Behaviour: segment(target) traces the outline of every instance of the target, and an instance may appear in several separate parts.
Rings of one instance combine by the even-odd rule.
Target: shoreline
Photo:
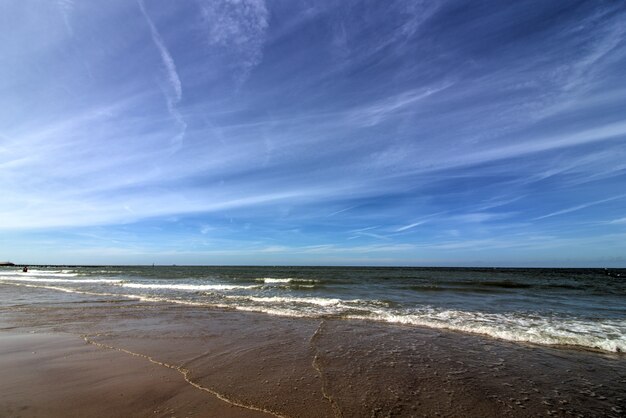
[[[263,410],[282,416],[422,416],[445,415],[478,417],[551,415],[620,416],[624,409],[626,394],[626,361],[622,355],[512,343],[450,331],[348,320],[274,317],[257,313],[209,310],[191,306],[173,305],[72,294],[66,294],[60,302],[50,290],[2,285],[0,346],[7,345],[7,335],[21,334],[25,341],[44,335],[58,342],[48,351],[64,371],[65,384],[54,388],[60,399],[81,397],[86,404],[75,408],[91,408],[89,415],[98,417],[101,396],[123,390],[129,395],[138,393],[137,385],[160,396],[138,396],[154,408],[146,414],[123,402],[116,404],[130,416],[154,416],[158,408],[173,408],[179,416],[246,416],[251,413],[263,415]],[[11,352],[0,351],[0,363],[20,365],[2,385],[22,392],[45,393],[49,388],[43,383],[42,363],[17,361],[33,343],[24,342]],[[30,402],[30,412],[51,401],[43,396],[21,398],[10,391],[0,395],[0,415],[14,416],[7,410],[19,399]],[[172,384],[163,389],[155,374],[169,373]],[[258,410],[243,409],[230,405],[215,395]],[[98,395],[84,394],[98,381]],[[90,364],[84,372],[77,372],[76,364]],[[92,357],[90,362],[79,361],[88,351]],[[217,414],[215,408],[222,408],[232,415]],[[119,373],[134,369],[133,378]],[[22,416],[42,416],[23,410]],[[85,334],[91,345],[79,339]],[[194,388],[193,383],[209,391]]]
[[[554,344],[535,342],[529,339],[516,339],[506,338],[489,333],[455,327],[437,326],[425,323],[397,322],[374,318],[351,316],[345,317],[329,315],[321,316],[297,316],[276,311],[271,313],[263,310],[237,308],[219,304],[214,305],[205,303],[163,298],[158,296],[145,296],[125,294],[119,294],[74,290],[70,290],[52,285],[17,283],[5,283],[0,280],[0,286],[4,285],[38,289],[53,290],[51,291],[87,296],[120,298],[124,301],[147,303],[160,303],[178,305],[213,310],[220,312],[250,313],[288,318],[296,318],[306,320],[314,320],[335,319],[388,325],[411,328],[424,328],[462,334],[468,334],[495,340],[529,347],[562,349],[601,354],[612,356],[626,360],[626,352],[618,348],[614,350],[604,349],[597,346],[558,343]]]

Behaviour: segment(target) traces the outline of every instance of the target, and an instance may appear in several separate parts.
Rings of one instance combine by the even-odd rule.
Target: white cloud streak
[[[176,123],[179,129],[179,133],[174,136],[171,141],[172,151],[174,152],[180,149],[182,146],[187,127],[187,124],[176,106],[182,100],[182,84],[179,77],[174,60],[166,46],[155,25],[145,9],[144,0],[138,0],[139,7],[149,27],[152,39],[160,54],[161,59],[166,70],[168,81],[173,94],[166,92],[166,99],[168,111]]]
[[[331,213],[327,215],[327,217],[331,217],[338,214],[348,211],[352,209],[356,208],[356,206],[351,206],[346,208],[345,208]]]
[[[427,222],[428,221],[418,221],[420,222],[416,222],[396,229],[395,232],[400,232],[411,229],[418,226],[423,224]]]
[[[533,220],[539,220],[573,212],[604,203],[620,199],[626,197],[626,194],[616,196],[596,201],[578,205],[561,210],[550,213],[539,217],[533,218]]]
[[[522,157],[527,155],[560,149],[565,149],[587,144],[620,139],[626,136],[626,122],[617,122],[595,127],[580,132],[538,136],[529,140],[510,145],[487,147],[481,150],[472,150],[468,148],[465,153],[459,151],[459,157],[447,158],[443,155],[436,164],[432,164],[411,170],[415,173],[420,173],[438,171],[460,167],[467,167],[475,165]]]
[[[347,120],[351,123],[357,123],[364,126],[374,126],[384,121],[394,115],[408,110],[419,102],[452,86],[454,83],[449,82],[433,87],[415,89],[391,96],[370,104],[355,109],[347,114]]]
[[[144,4],[144,0],[137,0],[141,11],[150,29],[152,39],[159,51],[161,58],[166,69],[171,88],[174,92],[172,103],[176,104],[182,99],[182,88],[180,79],[173,59],[162,39],[153,22],[147,13]]]
[[[570,90],[581,87],[585,81],[589,79],[590,74],[598,67],[597,63],[607,57],[623,41],[626,27],[621,20],[615,19],[599,32],[595,41],[589,52],[573,66],[572,71],[563,89]],[[581,30],[582,24],[580,28],[576,28],[576,30]]]

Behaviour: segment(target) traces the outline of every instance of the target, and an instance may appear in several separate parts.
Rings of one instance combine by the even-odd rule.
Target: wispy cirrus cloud
[[[440,160],[436,165],[430,164],[423,168],[419,167],[416,171],[420,172],[455,168],[456,167],[470,166],[523,157],[530,155],[575,147],[608,141],[617,141],[626,137],[626,123],[622,122],[605,124],[581,131],[576,131],[568,133],[550,134],[544,134],[536,137],[532,137],[510,145],[494,145],[490,147],[484,146],[482,150],[468,149],[466,153],[456,156],[449,156]]]
[[[331,217],[337,215],[341,213],[343,213],[355,208],[357,206],[352,206],[350,207],[344,208],[333,212],[327,215],[327,217]]]
[[[221,48],[225,53],[230,54],[231,66],[235,70],[238,84],[243,84],[254,68],[261,62],[263,55],[263,48],[269,23],[269,14],[264,0],[243,0],[239,1],[221,0],[199,1],[206,34],[207,45]]]
[[[393,96],[382,99],[374,103],[365,105],[357,108],[349,112],[346,118],[348,123],[359,124],[366,126],[375,126],[390,117],[410,110],[411,106],[415,105],[419,102],[446,89],[451,87],[453,83],[447,82],[440,85],[426,88],[415,89],[410,91],[406,91]]]
[[[626,29],[622,22],[618,19],[610,19],[610,12],[605,11],[601,11],[593,15],[587,19],[598,21],[608,19],[607,24],[595,34],[595,37],[586,50],[583,56],[573,64],[566,81],[564,85],[564,90],[569,91],[583,87],[585,81],[592,80],[593,73],[602,67],[597,65],[600,61],[605,59],[612,60],[618,58],[612,54],[622,55],[624,52],[617,48],[623,40],[626,33]],[[571,34],[575,36],[577,32],[585,30],[584,26],[574,27]]]
[[[398,228],[394,231],[396,232],[400,232],[415,228],[416,227],[420,225],[422,225],[428,221],[418,221],[420,222],[415,222]]]
[[[553,212],[537,217],[533,218],[533,220],[539,220],[549,218],[555,216],[566,214],[584,209],[605,203],[625,198],[626,194],[622,194],[617,196],[613,196],[608,198],[590,202],[584,203]]]
[[[163,63],[166,70],[170,86],[173,92],[172,101],[174,105],[182,99],[182,87],[175,63],[169,51],[165,45],[164,42],[152,20],[145,9],[144,0],[137,0],[141,11],[149,27],[152,39],[160,54]]]
[[[75,7],[74,0],[57,0],[57,4],[61,12],[63,19],[64,23],[69,34],[72,35],[73,33],[73,29],[71,23],[71,18],[74,7]]]
[[[574,8],[556,2],[504,3],[494,1],[477,10],[458,2],[368,2],[228,0],[154,3],[146,1],[74,2],[42,2],[40,8],[28,8],[28,2],[7,2],[5,24],[0,29],[0,109],[0,228],[27,249],[26,232],[55,241],[50,229],[69,234],[87,233],[117,242],[132,241],[144,251],[198,254],[228,250],[233,262],[247,252],[278,260],[291,252],[327,260],[400,260],[409,264],[424,260],[469,260],[467,253],[525,261],[580,253],[585,241],[622,225],[619,205],[626,172],[626,126],[624,122],[626,46],[623,41],[624,8],[613,4],[584,2]],[[601,242],[608,257],[623,254],[625,245],[608,238]],[[69,36],[62,12],[66,11],[74,36]],[[164,248],[176,240],[178,248]]]
[[[149,28],[152,39],[159,52],[163,64],[167,73],[168,83],[170,87],[170,92],[166,93],[166,100],[168,111],[177,124],[179,131],[172,139],[171,143],[174,151],[178,150],[182,145],[187,127],[187,124],[176,106],[182,100],[182,84],[173,59],[154,23],[145,9],[144,0],[137,0],[142,14]]]

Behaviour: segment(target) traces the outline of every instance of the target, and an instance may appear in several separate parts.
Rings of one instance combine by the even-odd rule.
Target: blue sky
[[[144,0],[135,1],[7,0],[0,5],[0,258],[22,263],[293,264],[585,266],[626,266],[626,7],[623,2],[529,1],[490,1]]]

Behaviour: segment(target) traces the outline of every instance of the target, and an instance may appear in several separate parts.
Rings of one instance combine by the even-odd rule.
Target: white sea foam
[[[560,345],[575,346],[612,352],[626,352],[626,320],[610,319],[594,320],[581,318],[531,315],[520,313],[498,313],[475,312],[427,307],[408,310],[382,308],[379,302],[353,299],[299,297],[222,295],[218,296],[224,303],[217,301],[190,301],[164,296],[105,293],[86,291],[65,287],[45,285],[48,283],[83,283],[106,279],[76,280],[20,278],[24,280],[14,280],[10,277],[1,277],[0,282],[21,286],[36,287],[72,293],[80,293],[89,295],[122,297],[148,302],[173,303],[194,306],[232,308],[243,311],[261,312],[272,315],[300,317],[317,317],[330,314],[344,314],[348,319],[372,320],[480,334],[508,341],[523,342],[545,345]],[[120,287],[139,289],[202,290],[229,290],[256,287],[218,284],[205,285],[121,283]],[[350,313],[356,308],[365,311],[361,314]],[[23,282],[36,282],[31,285]]]
[[[159,302],[180,304],[184,305],[193,306],[207,306],[206,303],[190,301],[186,301],[184,300],[167,298],[151,296],[143,295],[120,295],[125,297],[137,299],[143,302]]]
[[[259,278],[261,279],[257,279],[257,281],[261,281],[267,284],[287,283],[291,283],[294,279],[290,278]]]
[[[348,304],[358,304],[364,301],[357,299],[346,300],[337,298],[326,298],[304,297],[284,297],[276,296],[266,297],[244,296],[236,296],[230,298],[237,298],[265,304],[276,304],[287,305],[296,303],[301,304],[311,304],[321,306],[338,306]]]
[[[180,284],[156,284],[134,283],[122,283],[121,286],[126,288],[141,289],[166,290],[196,291],[224,291],[240,289],[247,289],[256,288],[257,286],[228,285],[224,284],[210,284],[202,285]]]
[[[234,308],[239,311],[252,312],[264,313],[265,314],[277,316],[296,317],[302,318],[303,317],[317,317],[318,315],[311,313],[303,312],[299,310],[292,309],[264,307],[254,306],[235,306]]]
[[[122,283],[122,280],[106,279],[66,279],[52,278],[42,277],[44,278],[24,277],[18,276],[14,276],[0,277],[0,280],[16,281],[21,282],[48,283],[109,283],[113,284]]]
[[[344,302],[340,299],[334,298],[316,298],[294,297],[284,297],[275,296],[271,297],[248,297],[249,300],[259,303],[283,304],[302,303],[317,305],[322,306],[327,306],[338,305]]]
[[[216,308],[229,308],[229,305],[189,301],[147,295],[127,294],[123,294],[104,292],[85,291],[77,289],[58,286],[36,285],[17,283],[10,283],[19,286],[52,290],[68,293],[88,295],[93,296],[102,296],[124,298],[145,302],[154,302],[171,303],[192,306],[202,306],[206,307],[208,306]]]
[[[28,272],[14,271],[0,271],[0,276],[7,277],[17,277],[15,276],[24,277],[75,277],[79,275],[75,273],[69,273],[69,271],[56,271],[34,270],[29,270]]]
[[[544,345],[562,345],[577,346],[613,352],[626,352],[626,321],[614,320],[593,321],[580,319],[565,318],[534,317],[519,315],[492,314],[488,313],[430,309],[416,310],[412,312],[392,312],[376,308],[371,316],[351,315],[347,318],[360,319],[372,319],[386,322],[406,324],[459,331],[484,335],[508,341],[525,342]]]
[[[309,279],[287,278],[279,278],[266,277],[262,278],[258,278],[254,280],[268,284],[277,284],[298,283],[317,283],[319,280]]]

